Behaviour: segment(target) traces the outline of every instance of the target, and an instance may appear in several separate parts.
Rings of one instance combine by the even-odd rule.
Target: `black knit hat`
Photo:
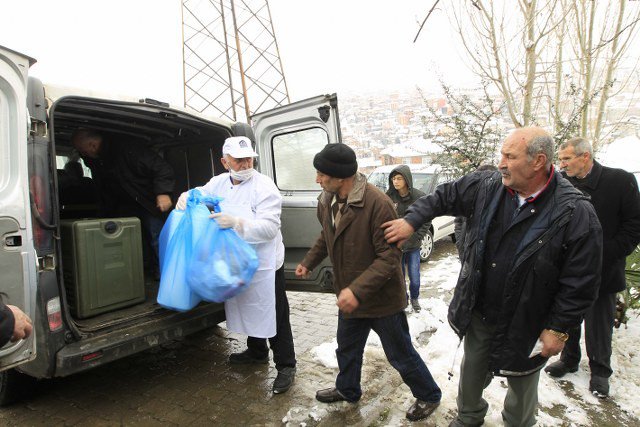
[[[315,169],[320,172],[329,176],[337,178],[345,178],[353,176],[356,173],[358,166],[355,153],[350,147],[344,144],[327,144],[320,152],[315,155],[313,162]]]

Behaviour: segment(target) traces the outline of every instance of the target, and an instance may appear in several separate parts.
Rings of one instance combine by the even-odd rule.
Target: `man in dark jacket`
[[[106,141],[102,134],[90,129],[79,128],[72,134],[71,142],[92,172],[92,177],[98,189],[101,202],[101,214],[107,217],[137,216],[141,221],[144,241],[151,251],[144,251],[146,269],[157,271],[158,261],[158,238],[164,222],[164,213],[168,212],[172,206],[171,195],[174,189],[174,174],[171,166],[157,154],[142,144],[110,140]]]
[[[558,157],[564,173],[569,181],[577,188],[590,197],[603,230],[603,254],[601,283],[598,298],[585,316],[585,341],[591,374],[590,391],[601,399],[609,395],[609,378],[613,372],[610,364],[612,335],[616,310],[616,293],[624,290],[626,286],[624,271],[626,258],[640,242],[640,195],[637,182],[632,174],[622,170],[603,166],[594,160],[590,142],[583,138],[574,138],[562,144],[559,149]],[[567,373],[577,371],[581,356],[580,345],[581,328],[578,326],[569,332],[569,338],[559,360],[551,364],[544,370],[552,376],[561,377]]]
[[[425,224],[408,239],[401,248],[402,252],[402,256],[401,263],[404,277],[407,271],[409,278],[409,289],[411,306],[415,312],[419,312],[421,308],[418,301],[420,286],[420,251],[422,240],[429,228],[429,223]],[[389,188],[386,194],[390,197],[396,209],[398,216],[404,216],[406,209],[416,200],[425,195],[425,193],[413,187],[413,181],[411,172],[408,166],[404,165],[400,165],[393,169],[389,176]]]
[[[384,223],[386,241],[400,244],[424,223],[439,215],[462,215],[468,218],[463,262],[457,285],[449,309],[448,322],[464,343],[464,356],[462,361],[458,395],[458,414],[451,426],[482,425],[489,404],[482,398],[483,390],[494,375],[506,376],[508,385],[502,415],[506,426],[529,426],[535,424],[539,374],[548,357],[560,353],[571,329],[578,325],[597,295],[602,253],[602,231],[594,210],[588,200],[552,167],[554,140],[541,127],[517,128],[502,144],[499,172],[474,172],[453,182],[440,185],[433,194],[421,198],[410,207],[404,218]]]
[[[6,305],[0,301],[0,348],[10,341],[13,342],[29,337],[33,328],[31,319],[23,311],[17,307],[12,305]]]
[[[319,197],[317,213],[322,229],[319,238],[296,269],[296,276],[304,277],[328,255],[333,263],[333,283],[339,310],[336,353],[339,369],[334,388],[319,390],[315,399],[326,403],[338,401],[357,402],[362,394],[360,380],[364,348],[371,328],[379,335],[384,351],[393,367],[398,370],[416,399],[405,416],[413,421],[428,417],[440,404],[441,392],[423,361],[412,344],[405,312],[407,303],[400,263],[401,251],[386,242],[380,224],[397,217],[389,198],[374,186],[368,183],[365,176],[357,172],[356,156],[352,149],[343,144],[329,144],[315,156],[313,164],[317,171],[316,181],[324,190]]]

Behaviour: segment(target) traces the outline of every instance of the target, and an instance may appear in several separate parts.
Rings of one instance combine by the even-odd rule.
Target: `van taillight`
[[[62,321],[60,300],[58,296],[49,300],[46,305],[47,314],[49,326],[50,331],[56,331],[62,328]]]
[[[45,217],[44,198],[45,194],[44,190],[43,181],[41,177],[37,175],[33,175],[30,179],[30,184],[31,194],[34,199],[33,201],[41,217]],[[34,239],[36,248],[40,248],[43,243],[45,235],[45,231],[36,220],[34,222]]]

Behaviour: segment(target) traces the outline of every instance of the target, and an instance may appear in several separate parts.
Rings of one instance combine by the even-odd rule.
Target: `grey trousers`
[[[616,294],[612,293],[599,296],[585,315],[585,342],[591,374],[597,376],[608,378],[612,375],[610,360],[612,352],[612,338],[616,308]],[[580,341],[581,329],[580,326],[569,331],[569,338],[561,355],[561,361],[570,366],[577,366],[581,358]]]
[[[483,423],[488,407],[488,403],[482,396],[484,390],[494,378],[488,367],[491,339],[494,334],[494,328],[484,322],[479,314],[474,312],[472,320],[464,338],[464,356],[462,361],[457,400],[458,414],[457,418],[465,424],[474,425]],[[502,417],[506,426],[533,426],[537,422],[535,417],[538,400],[537,390],[540,372],[539,370],[532,374],[520,377],[507,377],[508,388],[502,413]]]

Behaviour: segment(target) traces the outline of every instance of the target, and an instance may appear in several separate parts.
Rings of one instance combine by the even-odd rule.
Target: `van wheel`
[[[19,372],[14,369],[10,369],[0,373],[0,406],[6,406],[21,400],[27,396],[30,391],[34,389],[35,378],[34,378]]]
[[[420,262],[426,262],[429,258],[433,250],[433,234],[429,229],[422,240],[420,250]]]

